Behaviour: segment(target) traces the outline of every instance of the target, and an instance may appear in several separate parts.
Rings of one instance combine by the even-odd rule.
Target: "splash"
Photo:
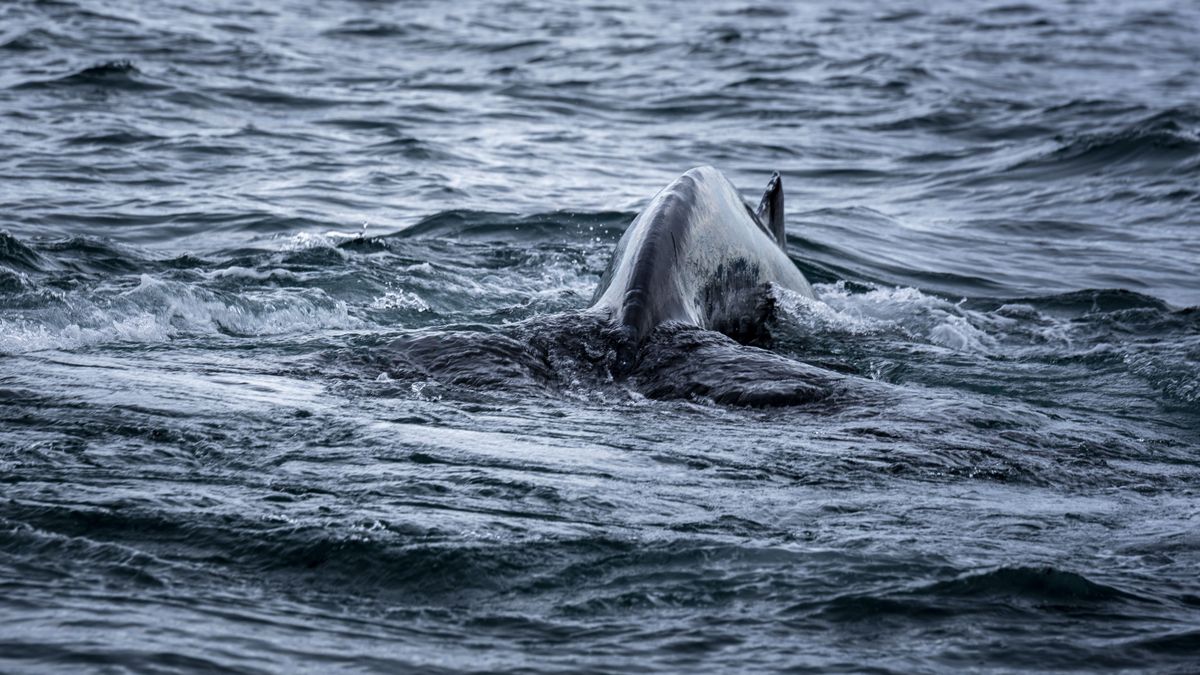
[[[981,327],[988,322],[981,314],[963,309],[962,303],[954,303],[909,287],[874,287],[864,292],[852,292],[844,281],[831,284],[819,284],[815,287],[819,300],[808,299],[781,288],[774,288],[773,293],[787,330],[830,337],[846,337],[884,335],[900,335],[909,339],[958,351],[985,354],[995,352],[997,340]]]
[[[116,342],[157,343],[184,337],[221,336],[241,337],[290,335],[318,330],[355,327],[360,323],[349,314],[347,305],[316,289],[261,290],[236,293],[208,290],[181,282],[160,279],[143,273],[136,287],[110,296],[69,295],[58,303],[25,312],[25,316],[0,319],[0,353],[12,354],[51,349],[75,349],[91,345]]]

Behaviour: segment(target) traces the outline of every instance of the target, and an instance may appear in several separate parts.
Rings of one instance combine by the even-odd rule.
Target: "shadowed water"
[[[662,3],[249,3],[9,2],[0,8],[0,671],[77,671],[764,672],[1193,672],[1200,654],[1200,501],[1200,191],[1200,12],[1190,3]],[[789,254],[817,288],[818,303],[775,289],[770,342],[742,346],[717,333],[667,326],[643,347],[633,372],[619,372],[597,317],[583,313],[623,229],[661,186],[698,164],[718,165],[754,201],[773,169],[785,178]]]

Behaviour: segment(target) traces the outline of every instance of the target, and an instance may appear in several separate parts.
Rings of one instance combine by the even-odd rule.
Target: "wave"
[[[1134,650],[1156,654],[1166,654],[1178,656],[1184,659],[1190,659],[1186,662],[1191,664],[1183,666],[1186,670],[1176,671],[1182,673],[1193,668],[1197,649],[1195,645],[1200,644],[1200,629],[1191,629],[1185,628],[1177,631],[1162,632],[1156,635],[1141,638],[1130,641],[1125,646]]]
[[[1015,165],[1009,171],[1026,172],[1101,170],[1108,171],[1125,166],[1144,167],[1148,165],[1159,167],[1181,166],[1200,155],[1200,109],[1192,107],[1176,107],[1145,118],[1116,131],[1083,134],[1057,139],[1058,147],[1050,152]]]
[[[335,527],[283,517],[256,517],[227,513],[211,516],[152,508],[112,510],[51,505],[11,504],[6,508],[0,542],[25,553],[39,550],[52,558],[131,568],[126,576],[137,581],[154,583],[159,577],[189,577],[195,582],[219,569],[223,579],[232,571],[269,582],[301,577],[313,586],[404,595],[410,599],[461,596],[480,591],[518,589],[538,573],[567,559],[603,559],[633,550],[630,544],[602,539],[559,540],[549,547],[545,541],[471,544],[448,536],[435,525],[422,525],[419,518],[347,522]],[[273,501],[303,501],[308,494],[290,494],[287,489],[267,491]],[[424,506],[441,511],[441,504],[410,498],[407,509],[418,514]],[[489,512],[476,510],[468,501],[455,509],[463,519]],[[558,516],[550,510],[520,514],[532,519],[558,520]],[[159,551],[157,557],[143,553],[140,549]]]
[[[434,29],[430,26],[412,23],[403,25],[389,22],[383,22],[366,19],[351,19],[343,22],[337,27],[323,31],[323,35],[338,37],[387,38],[397,38],[423,34]]]
[[[289,109],[315,109],[334,108],[340,106],[351,105],[355,101],[315,96],[307,96],[255,85],[244,85],[218,88],[212,90],[230,99],[267,107],[285,107]]]
[[[410,516],[354,519],[335,523],[297,515],[316,494],[268,488],[265,499],[290,505],[289,515],[269,509],[260,514],[179,512],[146,505],[115,510],[52,505],[9,504],[0,523],[0,542],[9,551],[52,559],[68,571],[81,562],[116,586],[158,588],[174,583],[221,585],[238,577],[266,587],[332,591],[346,597],[365,594],[374,599],[402,599],[406,606],[453,603],[490,595],[546,600],[571,617],[591,616],[642,607],[702,608],[738,597],[792,589],[793,582],[760,569],[794,564],[803,554],[776,548],[719,544],[698,537],[646,543],[592,534],[477,541],[456,535],[439,525],[494,518],[499,514],[491,504],[497,494],[525,495],[532,485],[479,476],[463,487],[463,497],[453,506],[419,494],[423,488],[439,493],[436,484],[410,483],[411,491],[398,502]],[[564,520],[553,490],[539,489],[539,499],[505,507],[502,514],[516,523],[557,523]]]
[[[119,130],[99,131],[91,131],[64,139],[63,143],[70,146],[131,146],[143,143],[158,142],[167,140],[163,137],[154,135],[135,129],[128,128]]]
[[[41,28],[34,28],[12,36],[0,43],[0,50],[14,52],[33,52],[78,46],[78,41],[64,35]]]
[[[96,344],[118,342],[157,343],[188,336],[269,336],[357,326],[359,322],[351,316],[345,303],[331,298],[319,289],[246,292],[235,293],[205,289],[181,282],[165,280],[142,274],[137,286],[110,298],[64,297],[58,303],[0,319],[0,353],[11,354],[58,349],[73,349]]]
[[[531,215],[467,210],[451,210],[428,216],[412,226],[390,236],[398,239],[443,238],[515,242],[560,240],[564,237],[574,240],[618,240],[636,214],[627,212],[581,212],[559,211]]]
[[[1038,612],[1059,612],[1129,603],[1145,604],[1153,601],[1120,589],[1093,581],[1080,574],[1051,567],[1007,566],[984,572],[966,574],[954,579],[936,582],[908,590],[879,594],[851,594],[839,596],[824,604],[804,603],[788,610],[793,613],[815,610],[821,618],[838,622],[878,620],[880,616],[897,617],[912,621],[932,621],[949,620],[967,614],[988,614],[999,603],[1009,612],[1015,609]]]
[[[147,264],[153,262],[154,258],[151,254],[111,240],[88,236],[72,236],[64,238],[38,242],[38,248],[54,258],[58,265],[74,271],[105,275],[132,273],[144,270]]]
[[[23,82],[15,85],[13,89],[31,89],[88,87],[114,91],[143,92],[161,91],[170,88],[168,85],[153,81],[143,74],[130,60],[116,60],[101,63],[55,79]]]
[[[1037,603],[1049,603],[1056,606],[1127,601],[1146,602],[1144,598],[1120,589],[1092,581],[1080,574],[1051,567],[1032,567],[1017,566],[1000,568],[986,572],[966,575],[953,580],[938,582],[912,593],[919,596],[929,596],[947,598],[999,598],[1020,599]]]
[[[44,271],[50,267],[50,262],[37,252],[6,231],[0,231],[0,266],[26,272],[37,272]]]
[[[793,332],[803,335],[849,336],[896,335],[966,351],[990,353],[1008,346],[1054,345],[1060,349],[1087,342],[1086,338],[1107,339],[1114,333],[1163,337],[1170,335],[1185,336],[1200,327],[1200,312],[1193,308],[1177,310],[1155,297],[1121,289],[1089,289],[1055,295],[998,299],[952,300],[911,287],[839,282],[815,285],[820,301],[813,301],[777,288],[774,293],[783,319]]]
[[[9,295],[21,293],[26,293],[33,290],[34,286],[26,274],[0,266],[0,295]]]
[[[1171,309],[1165,302],[1152,296],[1122,289],[1083,289],[1076,291],[1044,296],[1008,298],[998,302],[1000,306],[1007,305],[1026,304],[1047,312],[1075,317],[1092,314],[1103,314],[1133,310],[1151,310],[1157,312],[1167,312]],[[992,303],[985,300],[972,301],[972,306],[986,306]]]
[[[1200,402],[1200,340],[1194,337],[1188,342],[1176,345],[1169,344],[1153,349],[1132,350],[1123,355],[1123,361],[1131,373],[1145,382],[1161,395],[1164,403],[1187,412],[1195,413]],[[1192,336],[1200,335],[1200,312],[1194,312],[1192,318]]]
[[[317,331],[336,326],[370,325],[392,329],[446,322],[451,315],[494,323],[509,322],[578,307],[592,290],[601,263],[590,258],[591,243],[582,251],[565,244],[495,245],[507,232],[473,241],[452,236],[406,236],[361,237],[359,232],[300,233],[260,238],[259,245],[193,255],[167,255],[92,237],[23,241],[11,235],[0,236],[0,269],[7,270],[2,279],[10,350],[79,346],[105,341],[105,334],[118,341],[156,340],[209,333],[208,325],[229,335],[280,334],[291,331],[282,325],[274,329],[238,321],[220,307],[238,307],[265,322],[268,309],[281,321],[286,308],[297,311],[296,328],[302,331],[302,317],[338,306],[334,316],[311,316],[310,326]],[[167,284],[181,310],[168,328],[164,309],[145,307],[141,290],[155,284]],[[580,223],[560,231],[567,238],[581,237],[587,228]],[[60,329],[66,332],[59,342],[47,337]],[[211,319],[187,319],[209,314]]]
[[[1200,308],[1172,309],[1159,299],[1123,290],[1091,290],[1040,297],[999,300],[952,301],[911,288],[878,286],[859,288],[840,282],[815,285],[821,301],[813,301],[776,289],[777,323],[772,330],[774,351],[827,368],[900,385],[912,381],[962,388],[973,386],[963,379],[971,371],[992,372],[997,361],[1041,372],[1047,378],[1061,378],[1071,387],[1080,379],[1116,378],[1122,388],[1131,388],[1168,410],[1191,412],[1200,398],[1200,364],[1195,357],[1200,349]],[[933,349],[958,354],[959,381],[950,381],[937,368],[912,357],[913,348],[919,351]],[[1084,405],[1099,406],[1117,405],[1098,394]],[[1010,386],[993,374],[983,389]],[[1024,386],[1014,383],[1011,395],[1020,396]]]
[[[451,162],[461,158],[443,147],[411,137],[401,137],[373,144],[366,149],[368,153],[384,157],[403,157],[409,159],[426,161]]]
[[[782,289],[774,289],[782,329],[777,337],[787,346],[799,339],[804,345],[815,336],[823,340],[875,336],[898,336],[965,352],[989,354],[997,347],[996,337],[988,332],[986,322],[964,310],[960,304],[913,288],[878,286],[855,288],[842,281],[832,284],[819,284],[815,287],[820,300],[814,301]]]

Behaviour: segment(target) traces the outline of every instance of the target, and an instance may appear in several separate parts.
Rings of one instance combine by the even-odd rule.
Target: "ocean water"
[[[599,2],[6,1],[0,4],[0,665],[5,672],[1055,672],[1200,673],[1200,6],[1190,2]],[[659,336],[652,347],[658,374],[618,378],[585,308],[622,230],[658,190],[692,165],[717,165],[754,201],[775,169],[784,176],[789,255],[817,287],[817,303],[777,291],[772,343],[759,350],[695,329]],[[735,375],[769,388],[782,367],[823,373],[833,395],[752,407],[714,393]]]

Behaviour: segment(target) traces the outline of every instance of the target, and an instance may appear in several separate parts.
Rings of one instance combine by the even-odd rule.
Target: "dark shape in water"
[[[815,297],[809,283],[783,251],[785,243],[782,182],[778,174],[774,174],[756,212],[745,203],[729,180],[720,171],[708,166],[691,169],[660,192],[626,230],[594,296],[591,311],[609,315],[615,336],[626,356],[618,367],[632,367],[631,356],[660,324],[675,322],[724,333],[740,342],[756,342],[764,337],[763,323],[769,318],[772,305],[767,291],[772,283],[810,298]]]
[[[658,194],[625,231],[587,311],[530,320],[516,327],[517,335],[475,331],[438,331],[399,338],[389,346],[394,360],[388,372],[392,378],[433,377],[454,385],[481,388],[539,386],[573,380],[575,375],[592,371],[600,383],[613,378],[625,380],[651,398],[704,398],[723,404],[765,406],[805,404],[828,397],[840,376],[749,345],[769,339],[766,326],[773,312],[772,283],[813,299],[812,287],[782,249],[785,243],[782,183],[775,173],[756,211],[746,204],[725,176],[710,166],[690,170]]]

